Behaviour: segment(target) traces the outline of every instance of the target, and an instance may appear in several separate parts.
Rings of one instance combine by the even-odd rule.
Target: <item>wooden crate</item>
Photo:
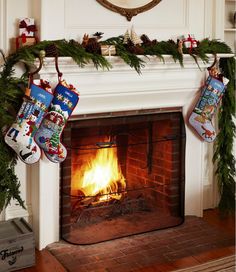
[[[33,266],[35,263],[35,243],[33,233],[31,228],[26,221],[22,218],[18,218],[16,219],[0,222],[0,272],[11,271],[17,270],[23,268]]]

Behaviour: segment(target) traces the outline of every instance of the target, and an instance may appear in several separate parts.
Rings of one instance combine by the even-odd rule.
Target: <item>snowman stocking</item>
[[[216,74],[210,73],[203,88],[201,96],[198,101],[191,115],[190,114],[189,122],[193,128],[194,128],[201,138],[207,142],[213,142],[216,136],[215,128],[212,123],[212,118],[216,110],[217,106],[221,100],[225,91],[225,85],[227,85],[227,79],[224,77],[222,81],[220,77],[216,77],[215,78]]]
[[[7,132],[5,136],[5,141],[17,154],[22,161],[28,164],[32,164],[36,162],[40,159],[41,151],[37,144],[35,143],[34,138],[36,132],[42,121],[43,117],[53,98],[53,96],[51,88],[47,82],[42,80],[32,82],[29,89],[27,89],[28,92],[24,98],[24,99],[15,121]]]
[[[67,84],[65,81],[61,81],[56,87],[54,93],[54,97],[51,104],[49,112],[45,116],[40,127],[36,133],[35,138],[38,145],[44,150],[45,154],[49,160],[56,163],[64,161],[67,155],[67,151],[63,144],[61,143],[60,138],[67,121],[78,102],[79,98],[79,94],[76,89],[72,86]]]

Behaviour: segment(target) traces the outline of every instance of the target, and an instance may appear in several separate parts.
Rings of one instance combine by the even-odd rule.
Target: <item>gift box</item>
[[[20,19],[19,26],[19,36],[33,37],[35,36],[36,28],[35,23],[33,18],[22,18],[24,19]]]
[[[101,54],[104,56],[109,56],[116,55],[116,49],[114,45],[101,45]]]
[[[23,36],[21,37],[17,37],[15,41],[15,43],[16,49],[20,48],[24,46],[30,46],[36,44],[37,41],[35,37],[27,37]]]
[[[186,48],[191,48],[189,49],[196,48],[198,44],[197,45],[197,40],[195,38],[193,34],[188,34],[188,36],[183,38],[183,42]]]

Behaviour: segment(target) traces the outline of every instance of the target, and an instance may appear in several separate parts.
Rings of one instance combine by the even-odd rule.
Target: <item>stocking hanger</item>
[[[222,82],[223,82],[223,75],[220,71],[219,64],[219,59],[217,58],[217,54],[214,54],[215,59],[214,60],[213,64],[209,67],[207,69],[210,75],[216,78]]]
[[[214,67],[217,66],[218,68],[218,63],[219,61],[216,53],[214,53],[214,61],[211,66],[206,69],[209,71]]]
[[[39,60],[39,64],[38,68],[34,71],[29,73],[29,83],[32,83],[33,77],[36,74],[40,71],[43,65],[43,59],[40,55]],[[57,54],[54,58],[55,63],[55,67],[58,75],[58,80],[60,83],[63,74],[64,73],[60,72],[58,64],[58,58]]]

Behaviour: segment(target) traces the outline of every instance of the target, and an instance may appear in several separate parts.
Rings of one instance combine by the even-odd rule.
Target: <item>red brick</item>
[[[120,271],[117,269],[130,268],[126,271],[131,271],[137,267],[144,267],[152,264],[156,264],[168,260],[172,261],[180,258],[198,254],[210,249],[214,249],[217,245],[221,246],[234,245],[234,238],[224,234],[205,222],[201,218],[193,217],[186,217],[185,223],[179,226],[174,228],[156,231],[134,236],[89,246],[82,246],[70,245],[62,241],[61,247],[56,247],[54,243],[52,246],[52,251],[59,261],[63,261],[63,263],[68,270],[73,260],[73,267],[81,268],[81,272],[86,267],[87,271],[97,271],[93,268],[100,269],[107,269],[107,271]],[[110,256],[110,261],[106,258]],[[120,264],[118,263],[117,258],[119,259]]]

